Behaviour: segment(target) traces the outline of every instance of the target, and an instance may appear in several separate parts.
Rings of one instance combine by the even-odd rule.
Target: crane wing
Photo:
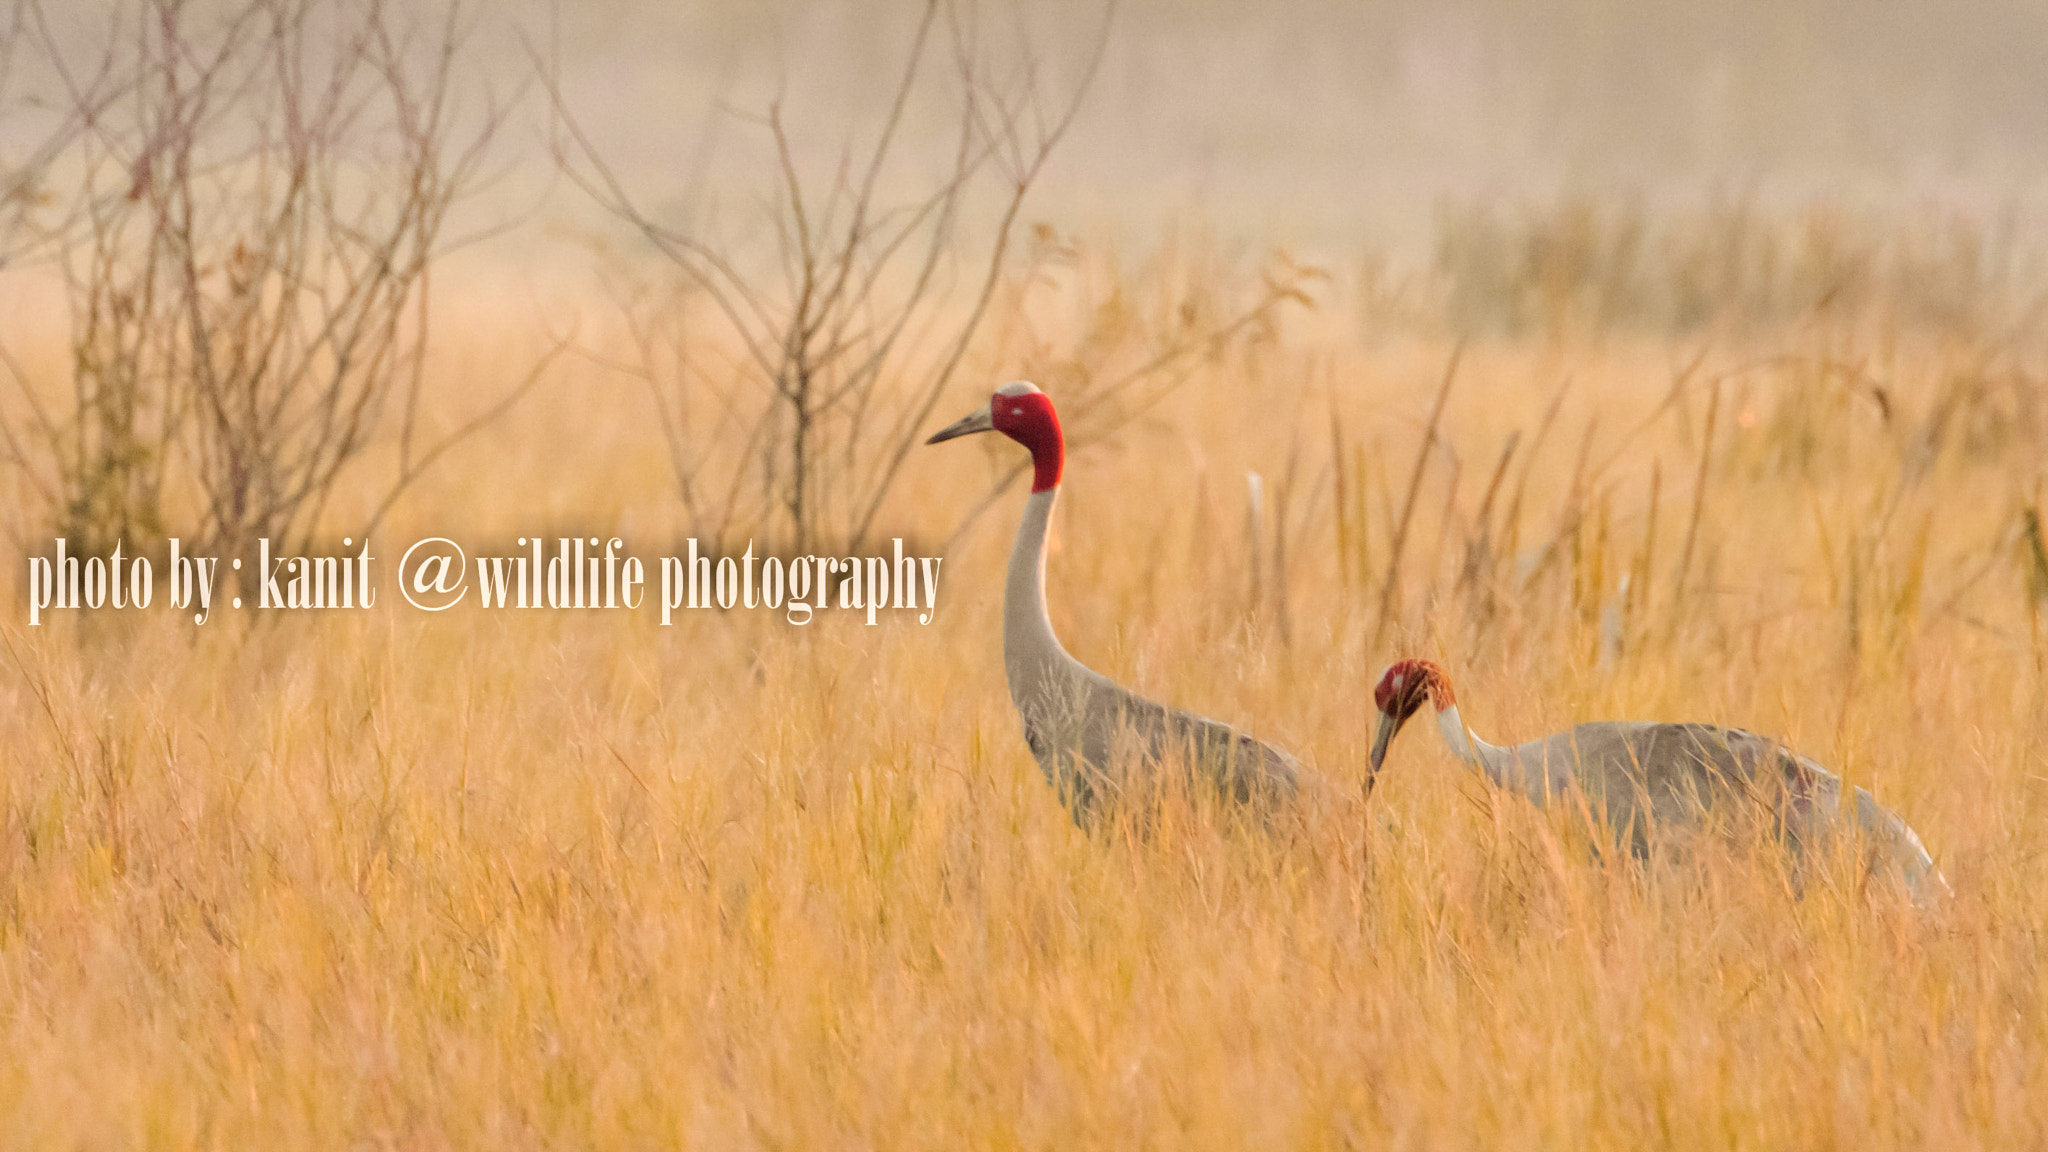
[[[1229,725],[1141,697],[1097,675],[1089,675],[1070,696],[1080,698],[1062,707],[1034,707],[1024,715],[1026,740],[1046,776],[1079,823],[1086,824],[1097,807],[1110,798],[1159,783],[1162,768],[1177,768],[1214,787],[1228,800],[1262,807],[1294,798],[1304,775],[1296,758]]]
[[[1742,729],[1692,723],[1602,722],[1581,724],[1568,731],[1514,747],[1501,781],[1546,805],[1567,794],[1642,856],[1658,837],[1715,826],[1729,832],[1770,835],[1783,839],[1796,854],[1811,850],[1824,839],[1852,827],[1866,839],[1873,864],[1886,859],[1897,867],[1917,896],[1947,888],[1914,830],[1859,786],[1845,811],[1841,778],[1779,742]]]

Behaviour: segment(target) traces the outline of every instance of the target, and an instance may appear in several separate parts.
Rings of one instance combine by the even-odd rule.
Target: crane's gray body
[[[1510,747],[1491,746],[1471,736],[1452,707],[1439,713],[1439,725],[1452,750],[1504,788],[1520,792],[1539,805],[1573,805],[1641,857],[1663,842],[1678,840],[1711,826],[1781,837],[1797,860],[1843,830],[1859,833],[1872,865],[1894,867],[1917,898],[1946,892],[1948,887],[1916,832],[1859,786],[1853,789],[1853,802],[1845,803],[1843,782],[1833,773],[1775,741],[1738,729],[1692,723],[1596,722]]]
[[[1263,809],[1294,797],[1301,784],[1301,768],[1293,757],[1226,724],[1142,698],[1083,665],[1064,650],[1052,629],[1044,595],[1044,544],[1058,489],[1053,487],[1030,496],[1009,563],[1004,600],[1004,657],[1010,692],[1035,759],[1077,824],[1088,827],[1104,806],[1172,782],[1161,777],[1162,768],[1185,769],[1190,779],[1213,785],[1226,800]]]

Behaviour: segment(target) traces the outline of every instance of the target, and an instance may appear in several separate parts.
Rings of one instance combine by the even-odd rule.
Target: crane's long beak
[[[1385,712],[1379,712],[1377,729],[1370,753],[1369,772],[1365,787],[1368,795],[1383,763],[1386,752],[1391,741],[1404,722]]]
[[[993,427],[991,406],[985,404],[981,408],[941,430],[925,441],[929,445],[971,434],[991,431]]]

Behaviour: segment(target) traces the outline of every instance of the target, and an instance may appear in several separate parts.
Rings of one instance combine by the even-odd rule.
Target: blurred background
[[[1300,0],[1252,5],[1194,0],[1127,0],[1117,6],[1096,85],[1039,191],[1035,209],[1069,227],[1109,229],[1150,243],[1163,215],[1194,213],[1236,238],[1294,244],[1311,253],[1347,253],[1365,245],[1425,253],[1433,213],[1443,201],[1544,199],[1575,192],[1685,210],[1719,197],[1783,206],[1823,196],[1870,211],[1913,214],[1936,204],[1990,214],[2039,203],[2048,186],[2048,7],[2012,0],[1967,4],[1744,0],[1704,5],[1667,0],[1444,0],[1358,4]],[[739,195],[758,187],[743,136],[716,105],[756,112],[775,96],[856,122],[883,110],[915,5],[773,0],[756,4],[597,3],[528,8],[518,21],[530,29],[556,28],[565,90],[608,153],[650,187],[664,177]],[[1071,82],[1085,65],[1103,9],[1071,0],[1028,0],[988,8],[982,19],[1029,38],[1049,75]]]

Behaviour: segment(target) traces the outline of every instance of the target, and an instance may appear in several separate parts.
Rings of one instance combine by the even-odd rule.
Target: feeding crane
[[[1948,894],[1949,887],[1914,830],[1859,786],[1846,813],[1840,778],[1776,742],[1739,729],[1692,723],[1594,722],[1506,748],[1481,741],[1462,720],[1449,679],[1439,664],[1408,658],[1390,666],[1374,691],[1379,723],[1369,759],[1368,793],[1394,735],[1427,701],[1435,707],[1438,728],[1454,756],[1499,787],[1524,794],[1539,806],[1561,801],[1599,818],[1640,857],[1648,854],[1654,834],[1699,828],[1711,813],[1764,816],[1797,853],[1847,826],[1864,836],[1871,865],[1896,869],[1917,903]]]
[[[1004,597],[1004,664],[1011,695],[1032,754],[1077,824],[1087,828],[1103,806],[1157,785],[1162,766],[1179,766],[1216,787],[1226,799],[1262,810],[1292,797],[1300,787],[1301,769],[1294,757],[1228,725],[1143,698],[1083,665],[1063,648],[1050,623],[1044,585],[1045,543],[1063,471],[1064,439],[1053,403],[1037,386],[1020,380],[997,387],[989,403],[930,437],[929,445],[988,430],[999,432],[1031,451],[1034,480],[1009,560]]]

